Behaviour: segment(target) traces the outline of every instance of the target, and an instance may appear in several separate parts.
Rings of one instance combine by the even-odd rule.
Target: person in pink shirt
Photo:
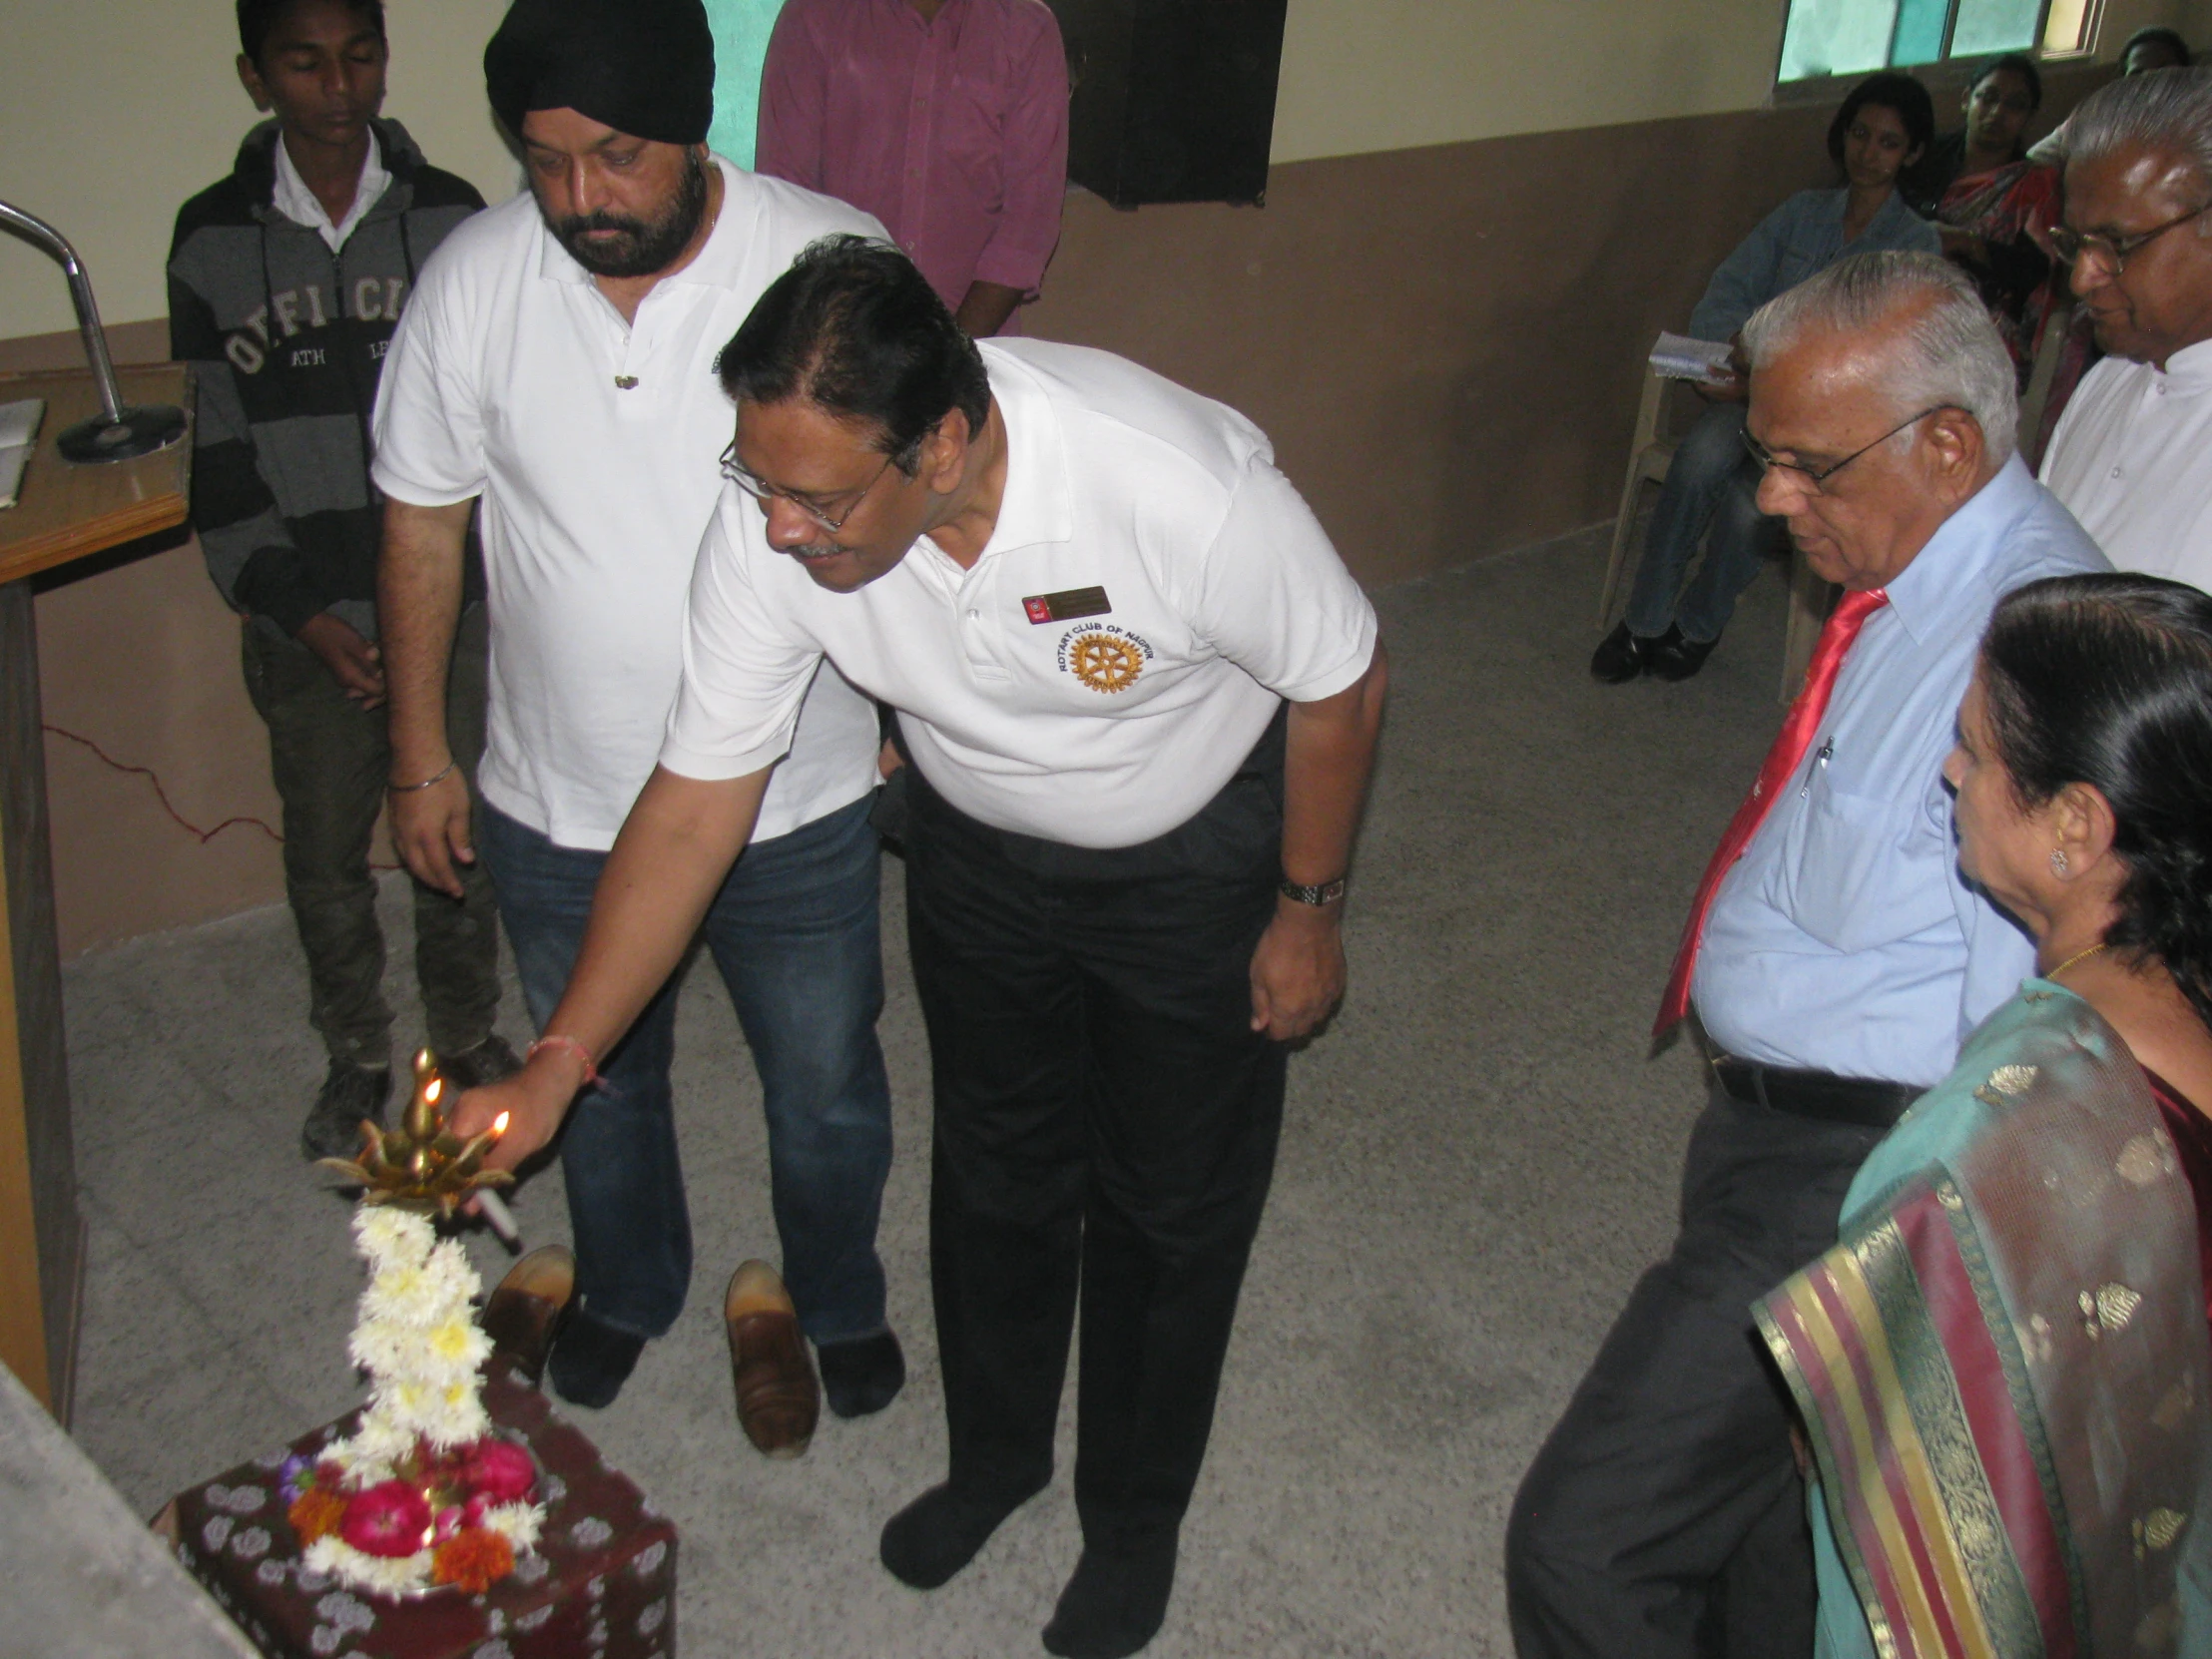
[[[1058,239],[1066,173],[1068,80],[1059,24],[1043,0],[786,0],[770,41],[761,93],[756,170],[834,197],[875,216],[913,260],[971,337],[984,337],[1005,330],[1019,304],[1035,297]]]

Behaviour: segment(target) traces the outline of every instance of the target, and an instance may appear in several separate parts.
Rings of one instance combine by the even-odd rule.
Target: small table
[[[677,1530],[627,1477],[608,1465],[589,1439],[495,1354],[487,1371],[483,1398],[494,1425],[525,1442],[538,1463],[546,1518],[535,1552],[481,1596],[446,1587],[417,1599],[395,1600],[346,1588],[305,1568],[278,1480],[287,1454],[312,1457],[329,1439],[354,1427],[352,1415],[177,1496],[156,1523],[173,1540],[178,1559],[267,1656],[289,1659],[665,1659],[675,1653]]]
[[[56,435],[100,408],[89,370],[0,377],[0,402],[35,396],[46,400],[38,447],[22,478],[17,506],[0,511],[0,1359],[64,1424],[70,1415],[83,1263],[83,1224],[77,1210],[47,807],[33,576],[183,523],[187,515],[191,439],[139,459],[103,465],[71,465],[54,452]],[[118,376],[126,402],[190,405],[188,367],[172,363],[121,369]]]

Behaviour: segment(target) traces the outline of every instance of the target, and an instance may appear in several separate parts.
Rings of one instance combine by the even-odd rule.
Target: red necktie
[[[1688,1012],[1695,962],[1708,914],[1722,880],[1743,852],[1803,759],[1825,714],[1841,664],[1868,616],[1888,602],[1885,589],[1846,592],[1822,629],[1803,685],[1791,707],[1751,791],[1734,815],[1703,876],[1692,905],[1654,1029],[1654,1039],[1665,1036]]]

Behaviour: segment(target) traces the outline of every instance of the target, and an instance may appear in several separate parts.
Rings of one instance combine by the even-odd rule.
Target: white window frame
[[[1849,73],[1789,80],[1780,77],[1793,0],[1783,0],[1781,26],[1777,39],[1773,105],[1830,102],[1868,76],[1888,70],[1919,74],[1935,91],[1964,83],[1966,67],[1986,62],[1985,53],[1957,59],[1949,55],[1960,0],[1948,0],[1940,58],[1927,63],[1886,65]],[[2042,0],[2038,8],[2034,45],[2019,50],[2039,63],[2065,64],[2093,59],[2101,38],[2106,0],[2083,0],[2080,42],[2072,48],[2051,48],[2042,44],[2055,0]]]

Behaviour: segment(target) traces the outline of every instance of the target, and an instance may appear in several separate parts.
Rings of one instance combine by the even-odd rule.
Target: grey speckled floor
[[[1764,576],[1703,676],[1682,686],[1595,687],[1584,671],[1603,533],[1585,533],[1382,594],[1395,671],[1389,723],[1351,910],[1352,995],[1332,1029],[1296,1062],[1280,1173],[1247,1288],[1208,1466],[1186,1527],[1176,1597],[1156,1659],[1276,1655],[1403,1659],[1506,1655],[1499,1541],[1513,1486],[1633,1278],[1666,1241],[1682,1137],[1698,1100],[1691,1060],[1678,1051],[1647,1062],[1645,1033],[1690,888],[1775,727],[1781,582]],[[295,1124],[321,1072],[289,921],[276,909],[109,949],[71,964],[67,984],[79,1160],[92,1246],[76,1436],[140,1510],[354,1403],[343,1344],[359,1282],[340,1200],[314,1191],[295,1154]],[[901,1134],[881,1241],[914,1381],[878,1418],[826,1425],[804,1461],[764,1462],[737,1432],[718,1311],[723,1280],[743,1256],[774,1253],[756,1084],[726,999],[711,974],[695,974],[684,999],[677,1081],[700,1264],[689,1309],[612,1408],[575,1416],[680,1522],[683,1648],[689,1655],[1027,1656],[1079,1549],[1066,1470],[950,1586],[922,1596],[889,1579],[873,1556],[879,1522],[940,1472],[944,1435],[925,1281],[926,1047],[904,962],[897,861],[885,860],[889,1003],[883,1022]],[[533,1241],[566,1236],[557,1174],[527,1188],[517,1208]],[[393,962],[394,1005],[409,1006],[409,972]],[[386,892],[393,937],[406,937],[396,890]],[[480,1241],[487,1282],[505,1258]]]

